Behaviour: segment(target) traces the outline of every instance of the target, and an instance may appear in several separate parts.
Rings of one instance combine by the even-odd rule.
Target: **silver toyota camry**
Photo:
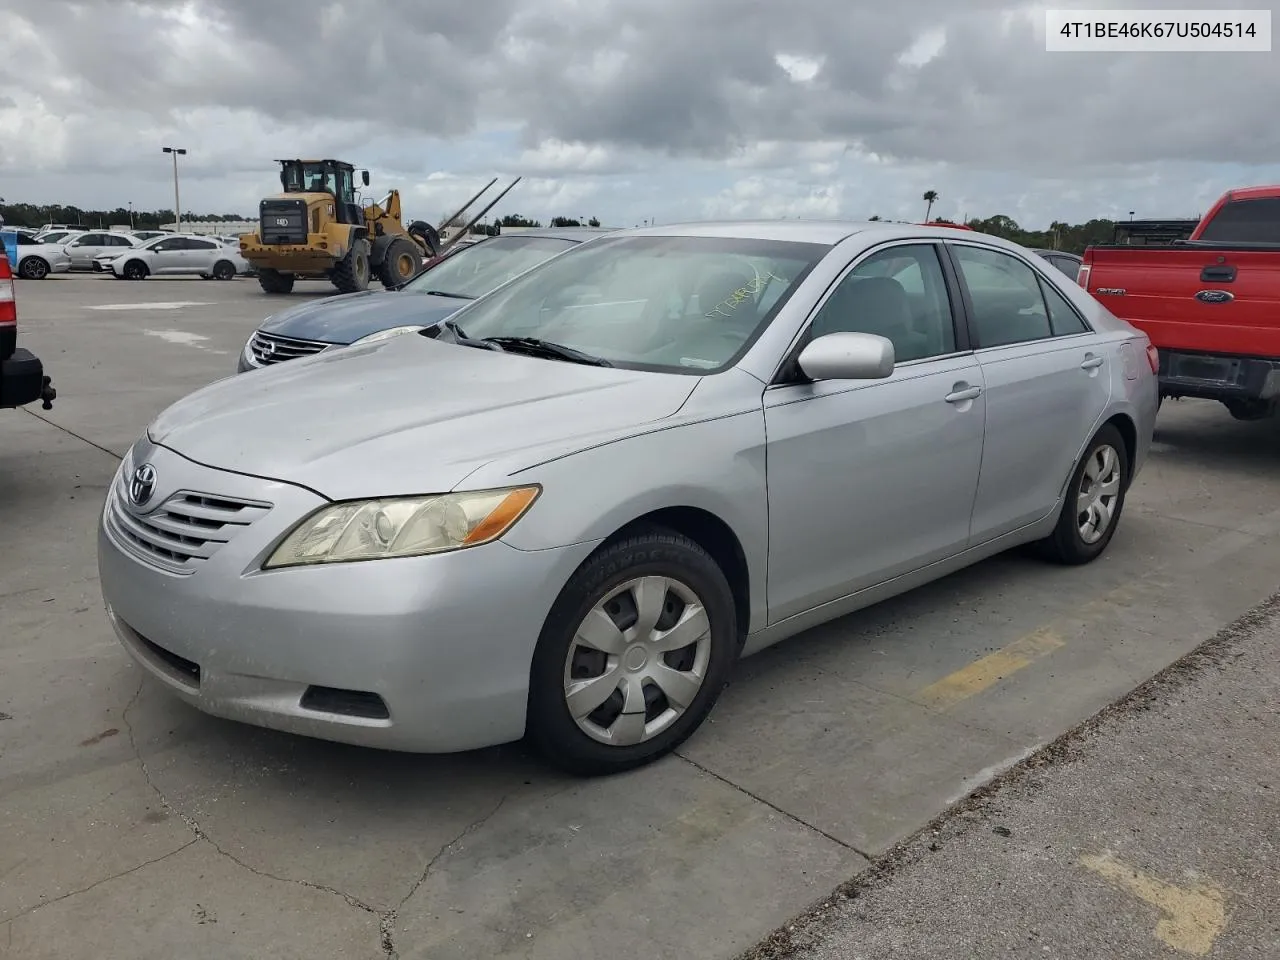
[[[99,539],[100,579],[110,619],[127,651],[174,694],[210,714],[316,737],[405,751],[452,752],[529,737],[553,763],[584,774],[615,772],[653,760],[689,737],[710,712],[738,657],[1017,545],[1033,544],[1053,562],[1085,564],[1107,549],[1154,431],[1157,357],[1148,340],[1028,249],[972,232],[898,224],[787,221],[690,225],[621,231],[553,259],[420,332],[336,350],[211,384],[164,411],[126,455],[103,507]]]

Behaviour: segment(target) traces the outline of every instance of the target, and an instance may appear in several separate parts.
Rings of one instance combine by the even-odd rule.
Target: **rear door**
[[[986,426],[981,468],[973,516],[973,545],[985,542],[1045,517],[1053,510],[1084,443],[1094,433],[1109,403],[1111,390],[1110,353],[1085,320],[1054,287],[1054,270],[1033,266],[1034,260],[976,243],[948,241],[949,249],[962,283],[969,328],[985,384]]]
[[[185,238],[184,243],[185,247],[182,263],[182,271],[186,273],[197,273],[206,274],[210,272],[221,248],[220,244],[210,240],[195,238]]]

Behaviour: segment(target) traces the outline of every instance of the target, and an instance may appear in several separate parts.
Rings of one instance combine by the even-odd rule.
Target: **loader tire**
[[[367,290],[370,278],[370,246],[367,240],[359,239],[354,241],[348,253],[332,270],[331,279],[335,287],[342,293],[351,293]]]
[[[258,281],[263,291],[270,294],[286,294],[291,292],[296,278],[291,274],[287,274],[268,268],[260,268],[258,272]]]
[[[423,253],[416,243],[406,237],[398,237],[386,246],[384,255],[378,267],[379,277],[384,287],[389,289],[401,285],[414,277],[423,268]]]

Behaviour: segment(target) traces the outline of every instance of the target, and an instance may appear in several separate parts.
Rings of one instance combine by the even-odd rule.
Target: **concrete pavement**
[[[1280,598],[1274,598],[1080,728],[1061,738],[890,854],[800,921],[787,924],[741,960],[949,960],[1011,956],[1065,960],[1122,957],[1132,960],[1210,956],[1232,960],[1280,957],[1280,672]]]
[[[1280,559],[1280,426],[1237,423],[1210,403],[1166,404],[1151,462],[1130,496],[1122,526],[1104,560],[1066,571],[1017,555],[1002,556],[909,595],[821,628],[744,662],[707,725],[675,757],[624,777],[581,783],[550,773],[515,746],[453,757],[420,757],[363,751],[240,726],[197,714],[145,681],[115,641],[102,613],[93,552],[94,523],[117,458],[167,403],[234,369],[236,354],[256,323],[281,304],[325,292],[321,284],[301,284],[293,296],[267,297],[250,281],[151,280],[137,285],[86,276],[18,283],[21,341],[43,356],[60,394],[54,411],[0,412],[0,835],[0,957],[82,957],[555,957],[731,957],[826,895],[969,792],[1138,685],[1275,591]]]

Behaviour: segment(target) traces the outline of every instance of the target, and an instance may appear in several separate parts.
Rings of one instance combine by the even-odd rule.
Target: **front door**
[[[1094,434],[1109,403],[1112,380],[1106,353],[1079,313],[1056,291],[1047,271],[1042,275],[1015,256],[994,249],[956,242],[951,245],[960,277],[969,294],[976,353],[986,385],[987,423],[980,482],[973,513],[973,542],[984,542],[1046,517],[1055,507],[1085,442]]]
[[[880,380],[773,384],[764,392],[769,516],[768,603],[772,623],[963,551],[969,542],[971,512],[981,463],[986,402],[981,367],[957,336],[955,316],[935,243],[920,242],[883,247],[856,263],[815,314],[808,337],[843,331],[875,333],[895,342],[896,367],[890,377]]]

